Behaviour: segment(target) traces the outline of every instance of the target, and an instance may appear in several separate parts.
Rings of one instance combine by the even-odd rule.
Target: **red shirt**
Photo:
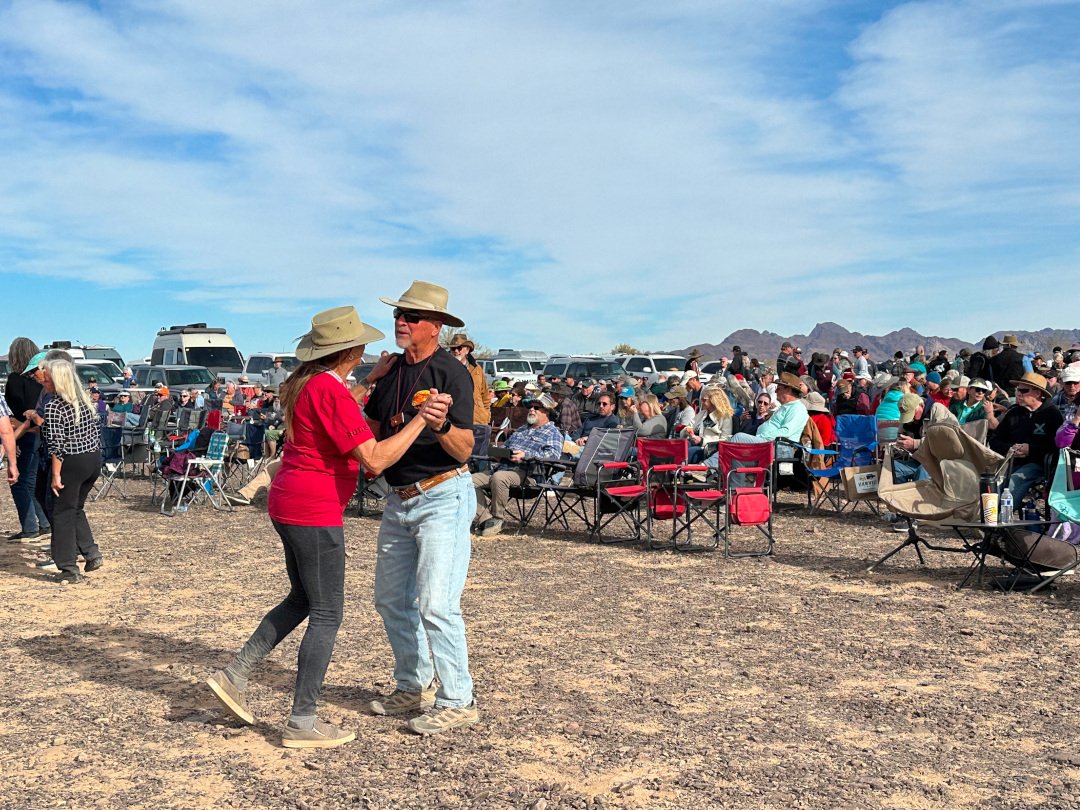
[[[355,492],[358,483],[359,463],[349,455],[353,449],[374,437],[352,395],[337,375],[326,371],[310,379],[301,392],[295,406],[281,465],[270,489],[268,508],[271,518],[280,523],[305,526],[342,526],[344,509]]]
[[[822,439],[823,444],[827,448],[836,441],[835,426],[835,421],[831,415],[822,413],[811,413],[810,418],[817,426]]]

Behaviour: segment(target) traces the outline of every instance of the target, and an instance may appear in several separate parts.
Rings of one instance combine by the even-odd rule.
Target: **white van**
[[[42,347],[46,351],[56,349],[66,351],[74,359],[108,360],[119,366],[124,367],[124,359],[114,347],[99,345],[82,345],[68,341],[55,341]]]
[[[151,365],[189,365],[207,367],[217,376],[229,380],[236,380],[243,372],[243,358],[224,328],[208,327],[204,322],[163,328],[157,333],[151,355]]]
[[[259,382],[266,383],[273,368],[273,362],[276,357],[282,358],[282,367],[289,373],[293,372],[301,363],[294,353],[288,352],[282,352],[270,353],[260,352],[252,354],[247,357],[243,372],[252,382]]]
[[[487,376],[489,384],[497,379],[508,379],[511,383],[518,382],[536,382],[537,375],[528,359],[496,357],[477,361]]]

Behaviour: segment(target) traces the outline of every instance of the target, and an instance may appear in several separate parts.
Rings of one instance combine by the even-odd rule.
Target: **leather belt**
[[[403,501],[413,498],[456,476],[467,473],[468,469],[468,465],[462,465],[461,467],[446,471],[422,480],[408,486],[394,489],[395,494]]]

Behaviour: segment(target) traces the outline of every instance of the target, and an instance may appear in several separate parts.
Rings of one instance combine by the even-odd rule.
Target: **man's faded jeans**
[[[464,622],[459,603],[465,583],[471,554],[470,525],[476,510],[476,498],[471,476],[466,471],[404,502],[391,491],[380,525],[374,587],[375,606],[383,620],[395,660],[394,676],[399,689],[416,693],[427,688],[437,673],[440,681],[435,703],[441,707],[466,707],[473,701]]]

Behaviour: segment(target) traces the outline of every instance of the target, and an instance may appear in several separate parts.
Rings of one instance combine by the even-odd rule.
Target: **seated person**
[[[992,403],[987,398],[993,389],[990,383],[979,378],[970,381],[966,389],[966,395],[963,400],[953,399],[950,405],[950,410],[961,425],[980,420],[987,420],[992,431],[999,424]]]
[[[619,420],[615,413],[614,398],[613,394],[604,392],[596,400],[596,406],[599,411],[595,414],[589,414],[584,418],[580,432],[574,439],[578,445],[584,446],[590,433],[597,428],[611,429],[619,427]]]
[[[554,419],[564,436],[571,439],[582,430],[582,417],[572,397],[573,391],[566,383],[555,382],[549,394],[556,403],[556,409]]]
[[[685,430],[683,435],[689,443],[688,462],[697,463],[714,454],[719,442],[728,441],[733,433],[733,423],[734,411],[725,389],[720,386],[710,386],[701,391],[701,410],[696,414],[693,424]]]
[[[780,405],[768,420],[759,427],[756,434],[752,435],[742,432],[735,434],[730,441],[737,443],[767,443],[779,438],[785,438],[797,444],[801,439],[803,430],[810,416],[802,399],[802,382],[797,376],[785,371],[780,377],[776,391]],[[717,456],[706,458],[704,464],[717,467]]]
[[[657,396],[648,392],[629,404],[632,425],[637,431],[637,438],[664,438],[667,433],[667,421]]]
[[[511,404],[511,388],[510,383],[506,380],[495,380],[490,388],[495,398],[493,402],[493,407],[505,407]]]
[[[487,536],[501,532],[503,524],[501,517],[508,507],[510,487],[524,483],[527,474],[526,461],[557,461],[562,454],[563,433],[550,419],[557,405],[551,396],[542,393],[537,399],[528,401],[527,424],[512,433],[505,443],[505,447],[513,452],[509,459],[501,462],[490,472],[477,472],[472,475],[477,501],[477,511],[474,523],[480,536]]]
[[[115,413],[134,413],[134,406],[131,400],[130,392],[124,390],[117,394],[116,398],[110,409]]]
[[[1045,378],[1033,371],[1009,382],[1015,387],[1016,403],[1001,418],[999,425],[990,435],[989,447],[1004,456],[1012,449],[1014,458],[1013,471],[1008,483],[1015,505],[1019,506],[1034,484],[1044,480],[1046,467],[1051,455],[1056,453],[1055,435],[1064,421],[1061,412],[1050,402],[1051,394],[1047,387]]]
[[[823,446],[827,448],[836,442],[835,419],[831,413],[823,395],[815,391],[808,394],[805,401],[810,420],[814,422],[818,430]]]
[[[755,399],[753,411],[744,411],[740,431],[755,436],[759,427],[769,420],[772,414],[774,402],[767,392],[761,392]]]
[[[687,390],[681,385],[677,385],[670,388],[665,396],[668,406],[666,413],[668,428],[668,437],[679,438],[682,431],[692,426],[697,413],[689,403]]]

